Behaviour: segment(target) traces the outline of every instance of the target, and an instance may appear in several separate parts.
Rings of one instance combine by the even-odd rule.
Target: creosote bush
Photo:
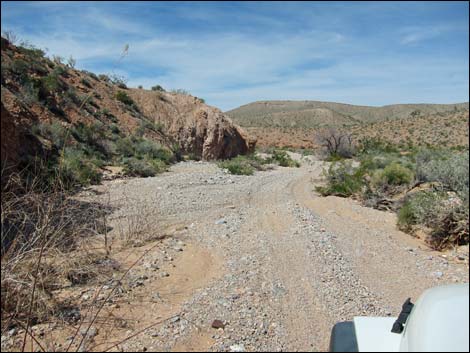
[[[340,161],[331,163],[327,171],[323,171],[327,181],[327,185],[325,186],[317,187],[316,190],[325,196],[332,195],[346,197],[350,196],[361,191],[363,184],[363,175],[361,170],[353,167],[351,161]]]
[[[223,161],[218,164],[220,168],[227,169],[231,174],[240,175],[253,175],[255,169],[249,161],[245,156],[238,156],[229,160]]]
[[[117,100],[118,100],[125,104],[130,106],[134,106],[135,104],[135,102],[133,100],[126,92],[122,91],[118,91],[115,96]]]
[[[392,186],[398,186],[410,184],[413,179],[413,172],[407,168],[395,162],[393,162],[385,167],[383,170],[379,170],[374,173],[372,180],[372,184],[377,188],[384,190]]]

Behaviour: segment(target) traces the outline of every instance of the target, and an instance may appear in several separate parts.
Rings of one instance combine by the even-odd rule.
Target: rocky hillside
[[[58,155],[64,145],[79,151],[80,157],[100,157],[104,164],[115,163],[122,157],[141,157],[148,154],[148,146],[125,156],[121,154],[128,143],[151,144],[154,152],[155,146],[176,158],[184,154],[203,159],[223,159],[246,153],[254,147],[255,141],[249,139],[243,130],[237,126],[222,112],[216,108],[207,105],[200,99],[187,94],[169,93],[160,88],[158,91],[128,88],[120,79],[74,69],[73,61],[66,64],[56,57],[52,60],[48,59],[43,51],[37,48],[14,46],[2,37],[1,42],[1,156],[2,164],[16,165],[29,162],[36,155],[49,158]]]
[[[446,104],[399,104],[380,107],[360,106],[329,102],[307,101],[261,101],[248,104],[227,112],[227,114],[243,127],[282,127],[313,128],[325,126],[332,126],[353,125],[359,123],[371,123],[380,121],[422,116],[441,113],[468,111],[470,103]]]
[[[268,101],[251,103],[226,113],[237,123],[244,127],[251,134],[257,138],[257,145],[265,147],[271,146],[299,148],[315,148],[314,137],[317,131],[327,127],[331,127],[348,130],[358,139],[373,137],[378,137],[393,143],[412,143],[416,145],[453,146],[468,146],[469,130],[469,112],[468,103],[444,105],[434,104],[415,104],[393,105],[381,107],[369,107],[325,102],[303,101]]]

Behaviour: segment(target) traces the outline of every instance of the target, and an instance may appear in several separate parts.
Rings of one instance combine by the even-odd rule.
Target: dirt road
[[[397,315],[406,297],[416,298],[426,288],[447,283],[468,282],[468,257],[459,261],[450,254],[445,258],[395,228],[395,215],[362,207],[356,201],[334,197],[322,198],[313,191],[322,170],[322,163],[313,159],[298,168],[277,168],[250,176],[235,176],[224,173],[214,163],[188,162],[175,165],[170,172],[154,178],[119,180],[106,183],[96,189],[110,195],[110,202],[118,209],[109,220],[114,229],[122,216],[134,213],[140,223],[152,223],[156,232],[167,229],[170,236],[157,251],[148,254],[131,273],[131,278],[145,278],[133,292],[133,300],[123,300],[119,306],[119,315],[136,324],[120,331],[119,335],[130,335],[163,317],[168,319],[124,343],[121,347],[127,350],[195,350],[238,351],[327,350],[330,331],[333,323],[360,315]],[[210,326],[214,320],[221,320],[226,327],[217,329]],[[149,297],[161,300],[148,302]],[[145,249],[136,247],[133,252]]]

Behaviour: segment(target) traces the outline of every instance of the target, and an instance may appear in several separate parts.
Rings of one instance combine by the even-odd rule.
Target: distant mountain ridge
[[[396,104],[379,107],[355,105],[331,102],[311,101],[257,101],[226,112],[236,123],[246,127],[285,127],[312,128],[324,126],[339,126],[352,125],[413,117],[443,113],[469,111],[469,102],[450,104]]]

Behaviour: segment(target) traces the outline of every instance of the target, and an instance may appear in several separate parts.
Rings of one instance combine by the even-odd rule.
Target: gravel
[[[115,221],[132,212],[147,212],[158,227],[178,225],[178,239],[164,239],[164,250],[149,259],[139,272],[131,274],[129,281],[139,286],[145,286],[156,278],[170,276],[166,271],[159,271],[162,265],[186,254],[186,244],[196,245],[222,255],[222,275],[203,288],[199,289],[181,305],[178,315],[130,340],[123,345],[123,350],[172,350],[178,342],[188,340],[202,330],[210,335],[212,345],[203,348],[213,351],[310,351],[327,350],[331,326],[338,321],[350,320],[355,316],[396,316],[404,299],[391,283],[389,290],[377,290],[377,284],[364,275],[351,245],[360,237],[351,233],[336,233],[333,226],[297,199],[293,191],[296,185],[307,182],[309,191],[314,188],[309,181],[312,176],[318,177],[321,170],[319,162],[312,160],[300,168],[277,168],[250,176],[229,175],[211,162],[182,162],[172,167],[170,172],[151,178],[120,179],[111,181],[98,188],[109,190],[110,202],[116,209],[110,219]],[[409,281],[420,291],[437,284],[460,282],[468,282],[468,257],[461,253],[455,255],[462,257],[458,264],[420,249],[401,244],[391,236],[371,229],[363,244],[363,257],[373,257],[376,252],[383,252],[390,261],[378,265],[377,271],[390,281]],[[410,270],[407,274],[401,268],[392,269],[390,264],[397,261]],[[152,300],[160,299],[159,293],[152,293]]]

